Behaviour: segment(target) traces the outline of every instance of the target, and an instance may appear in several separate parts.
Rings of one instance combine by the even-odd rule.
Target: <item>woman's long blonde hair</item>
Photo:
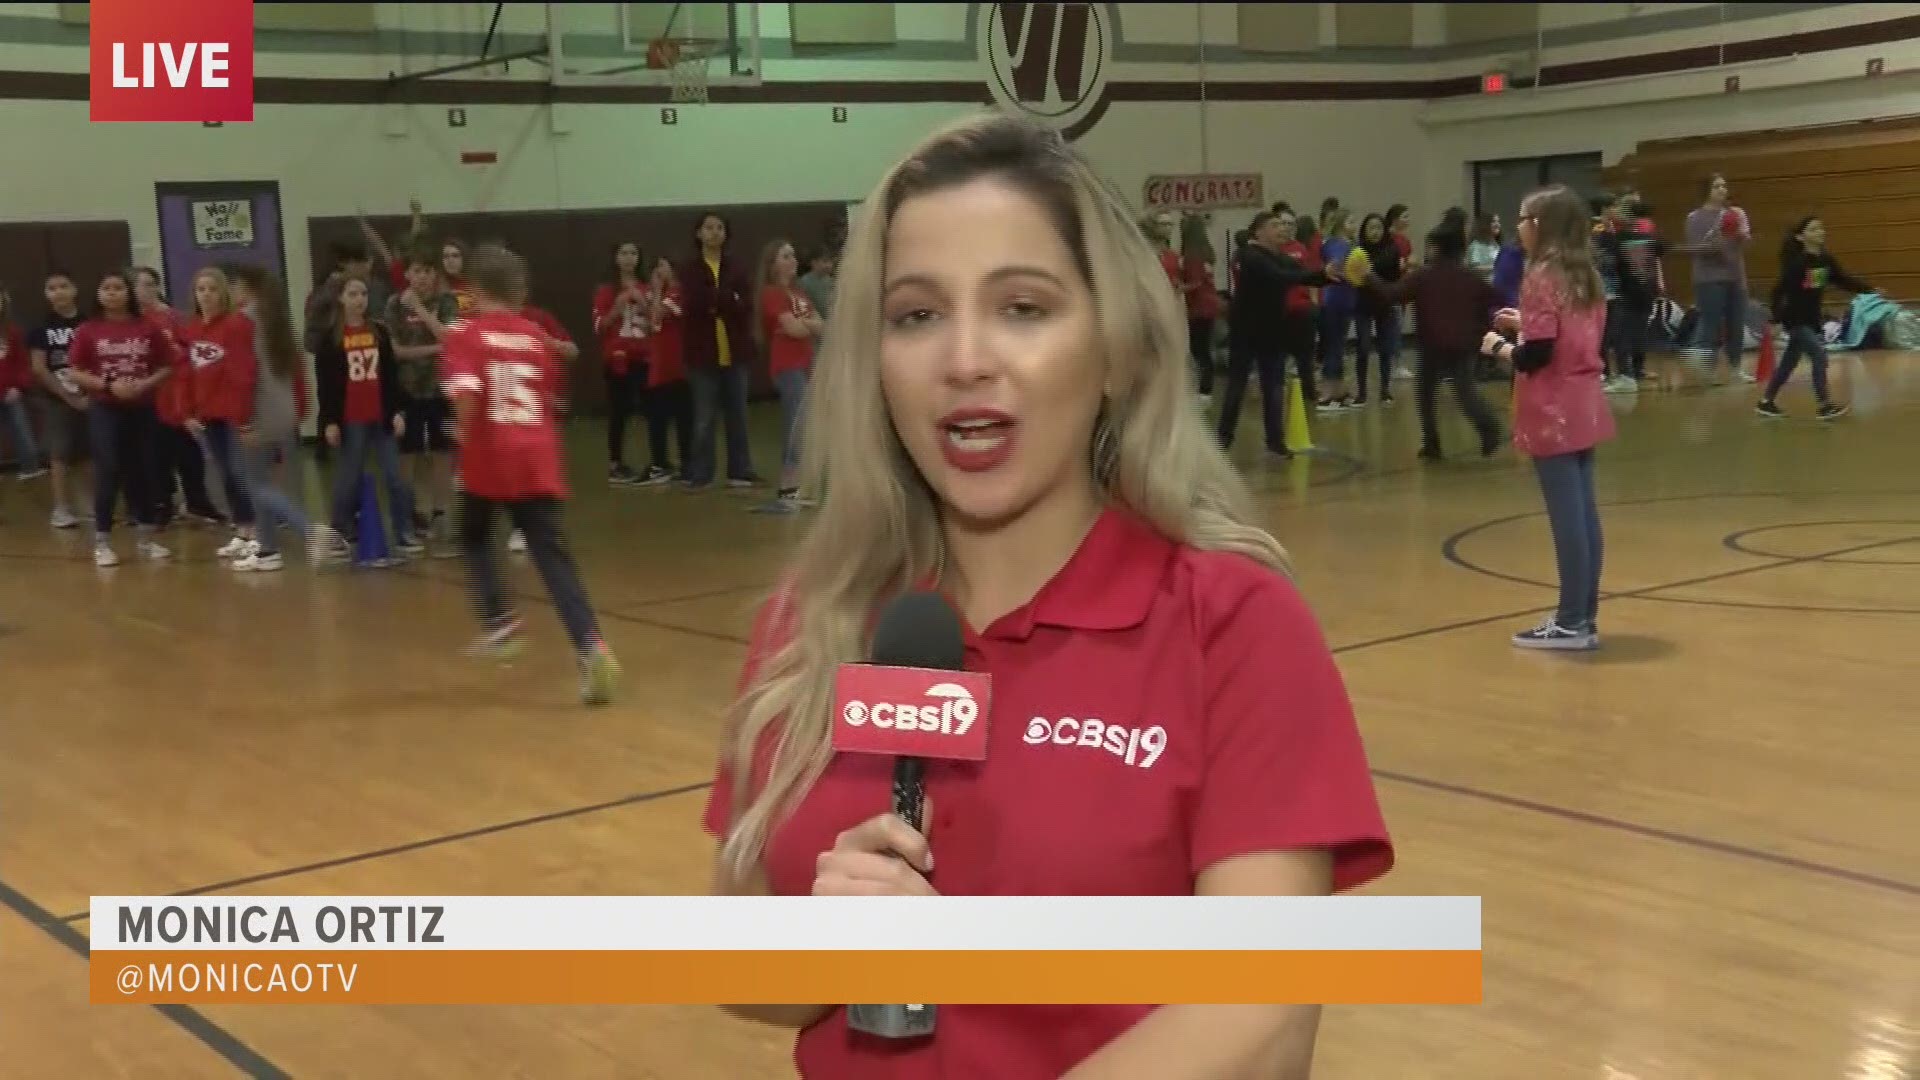
[[[1533,218],[1535,225],[1535,249],[1528,257],[1528,272],[1546,271],[1562,279],[1570,306],[1580,311],[1605,302],[1604,284],[1594,263],[1591,238],[1592,226],[1587,204],[1581,196],[1565,186],[1555,185],[1537,191],[1524,198],[1520,209],[1522,216]]]
[[[773,628],[766,655],[727,718],[727,755],[735,781],[731,830],[723,849],[724,865],[737,883],[748,878],[762,857],[771,834],[807,793],[831,760],[830,719],[835,671],[841,664],[866,660],[871,617],[886,600],[917,582],[941,579],[947,561],[938,502],[894,430],[880,384],[881,306],[888,226],[902,204],[914,197],[988,177],[1010,185],[1036,200],[1060,232],[1093,293],[1109,394],[1088,444],[1089,463],[1107,499],[1130,510],[1172,540],[1198,548],[1236,552],[1285,574],[1286,555],[1273,537],[1252,522],[1244,484],[1194,407],[1184,309],[1125,203],[1053,131],[995,113],[956,124],[931,136],[881,179],[845,248],[836,309],[815,365],[803,444],[802,487],[823,499],[760,623]]]
[[[193,313],[202,320],[210,321],[233,311],[231,285],[225,273],[218,266],[207,266],[197,270],[192,279],[193,298],[191,302]],[[201,309],[198,294],[198,284],[201,278],[208,278],[215,281],[219,290],[219,310],[215,312],[208,312]]]

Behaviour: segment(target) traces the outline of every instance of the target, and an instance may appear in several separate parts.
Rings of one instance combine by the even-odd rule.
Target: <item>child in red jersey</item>
[[[656,319],[656,299],[642,274],[640,245],[629,240],[616,246],[607,280],[597,286],[592,299],[594,330],[599,343],[608,395],[608,483],[616,485],[656,485],[667,481],[668,475],[651,469],[644,475],[631,469],[625,460],[626,431],[629,420],[637,416],[645,393],[651,356],[650,340]]]
[[[245,489],[237,432],[252,416],[258,363],[254,347],[255,327],[250,319],[233,309],[229,282],[217,267],[205,267],[193,277],[193,318],[180,329],[178,339],[185,359],[181,374],[190,376],[194,390],[186,427],[206,448],[221,476],[236,536],[215,554],[238,562],[256,555],[253,505]]]
[[[204,525],[223,525],[227,518],[212,501],[206,484],[204,451],[189,427],[196,386],[179,338],[183,322],[164,296],[158,271],[145,266],[134,268],[134,288],[143,317],[164,333],[171,346],[169,364],[175,372],[156,392],[155,403],[158,420],[154,453],[156,480],[154,491],[157,520],[163,527],[171,522],[176,512],[175,496],[182,498],[188,518]]]
[[[662,257],[655,260],[649,287],[657,300],[657,317],[652,343],[647,385],[641,404],[648,423],[650,465],[646,476],[662,475],[671,480],[681,479],[681,470],[689,460],[692,439],[693,411],[691,391],[684,365],[684,301],[672,260]],[[668,452],[670,427],[677,459]]]
[[[120,563],[110,541],[116,500],[122,498],[138,532],[137,552],[148,561],[166,561],[172,554],[153,540],[156,525],[153,489],[156,471],[153,459],[157,422],[154,406],[155,391],[172,375],[172,344],[164,331],[142,318],[129,273],[113,271],[103,276],[96,290],[97,314],[74,331],[68,357],[75,386],[92,399],[87,410],[95,472],[95,565],[105,568]]]
[[[34,479],[45,472],[29,415],[27,394],[35,382],[28,345],[15,319],[11,295],[0,287],[0,414],[7,418],[19,480]]]
[[[610,702],[619,667],[603,639],[561,528],[561,505],[567,493],[557,421],[562,369],[554,331],[525,316],[528,275],[523,260],[505,249],[491,246],[475,250],[469,262],[469,281],[474,301],[471,313],[448,332],[443,357],[445,388],[454,408],[462,483],[460,533],[474,599],[484,629],[472,649],[479,655],[505,655],[515,650],[522,620],[509,610],[490,544],[494,517],[503,511],[525,542],[576,652],[582,673],[581,698],[589,706]]]
[[[796,286],[798,258],[790,242],[777,238],[763,251],[758,269],[758,316],[754,324],[756,341],[768,356],[770,376],[777,389],[782,413],[783,448],[781,470],[776,498],[768,508],[777,512],[792,512],[802,505],[799,489],[799,426],[817,342],[823,331],[823,321],[807,294]]]
[[[333,498],[333,528],[344,535],[355,522],[359,484],[369,456],[375,459],[386,492],[397,552],[409,558],[423,554],[425,549],[413,533],[413,492],[401,476],[397,440],[405,435],[406,424],[395,353],[389,331],[370,316],[368,282],[362,277],[348,277],[341,288],[338,320],[318,336],[320,347],[313,358],[320,396],[322,433],[329,446],[342,452],[335,471]]]

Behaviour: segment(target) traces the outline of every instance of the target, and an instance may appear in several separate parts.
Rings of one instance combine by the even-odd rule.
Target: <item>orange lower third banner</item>
[[[93,1003],[447,1005],[580,1004],[799,1004],[897,1001],[942,1004],[1476,1004],[1482,995],[1482,954],[1477,950],[1178,951],[1174,950],[972,951],[688,951],[372,950],[361,951],[119,950],[93,952],[89,964],[90,998]]]

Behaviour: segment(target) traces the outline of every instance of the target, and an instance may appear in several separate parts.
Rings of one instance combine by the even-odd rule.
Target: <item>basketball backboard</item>
[[[715,86],[756,86],[761,82],[761,54],[757,3],[548,3],[549,36],[554,83],[564,86],[596,86],[673,85],[674,72],[648,65],[648,51],[656,41],[675,40],[682,60],[704,55],[706,81]]]

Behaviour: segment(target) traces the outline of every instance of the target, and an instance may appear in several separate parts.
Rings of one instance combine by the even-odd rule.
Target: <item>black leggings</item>
[[[95,400],[87,411],[94,465],[94,512],[96,533],[103,538],[111,533],[116,502],[123,498],[128,515],[141,527],[157,525],[154,496],[156,464],[153,459],[157,438],[154,430],[160,426],[153,408],[147,405],[115,405]]]
[[[650,466],[669,472],[683,470],[689,465],[693,423],[693,404],[690,383],[683,379],[646,389],[640,399],[648,424]],[[669,428],[677,455],[669,454]]]
[[[211,499],[206,482],[204,454],[200,442],[192,433],[183,428],[161,423],[157,425],[155,459],[157,463],[157,482],[154,493],[156,519],[162,522],[170,521],[174,509],[173,496],[177,490],[182,493],[189,513],[205,518],[219,519],[223,517]]]
[[[605,372],[608,406],[607,450],[609,465],[625,466],[625,434],[629,421],[638,414],[647,379],[647,367],[644,363],[631,366],[623,373]]]
[[[1491,452],[1499,444],[1499,426],[1491,410],[1480,393],[1475,377],[1476,357],[1473,349],[1423,349],[1420,354],[1416,377],[1416,400],[1422,437],[1422,448],[1438,457],[1441,451],[1436,411],[1437,386],[1443,379],[1451,382],[1456,400],[1481,440],[1482,452]]]
[[[1198,392],[1204,395],[1211,395],[1214,381],[1214,360],[1213,345],[1214,319],[1190,318],[1188,322],[1190,354],[1195,370]]]

